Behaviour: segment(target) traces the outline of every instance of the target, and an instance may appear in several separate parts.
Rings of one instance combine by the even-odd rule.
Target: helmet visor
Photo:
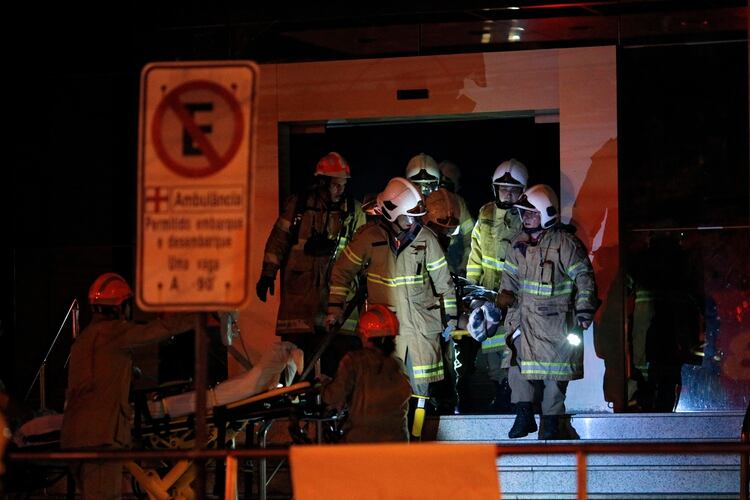
[[[420,200],[415,207],[412,208],[406,211],[407,214],[413,216],[424,216],[427,212],[424,202]]]
[[[516,207],[523,210],[527,210],[531,211],[540,212],[528,199],[526,195],[522,195],[514,205]]]

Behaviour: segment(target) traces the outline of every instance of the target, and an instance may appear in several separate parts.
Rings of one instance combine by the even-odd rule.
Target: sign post
[[[200,311],[195,330],[195,450],[205,449],[207,441],[206,413],[207,367],[206,312],[240,309],[249,299],[250,200],[254,155],[258,69],[255,64],[245,61],[223,62],[152,63],[142,70],[139,133],[137,265],[136,270],[136,302],[143,311]],[[205,466],[199,460],[196,481],[198,499],[205,495]]]
[[[139,136],[138,206],[138,236],[136,282],[136,302],[144,311],[218,311],[239,309],[249,300],[250,204],[255,131],[258,70],[255,64],[245,61],[221,62],[151,63],[142,70]]]

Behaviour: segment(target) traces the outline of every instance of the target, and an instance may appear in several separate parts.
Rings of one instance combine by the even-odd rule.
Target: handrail
[[[69,307],[52,342],[49,347],[47,352],[35,376],[30,385],[24,398],[24,401],[27,401],[34,386],[37,380],[40,379],[40,409],[45,411],[46,407],[45,395],[46,381],[44,377],[47,361],[58,340],[59,337],[68,319],[73,311],[72,326],[72,335],[75,340],[79,332],[79,302],[75,297]]]
[[[496,455],[523,454],[572,454],[576,455],[577,473],[577,499],[583,500],[587,499],[587,455],[592,454],[737,454],[745,458],[750,451],[750,442],[713,442],[655,442],[633,443],[614,442],[610,443],[548,443],[532,444],[522,443],[510,445],[502,444],[495,445]],[[236,484],[238,458],[286,458],[289,454],[289,448],[269,449],[250,448],[233,450],[152,450],[144,451],[122,450],[53,452],[28,452],[16,451],[8,454],[8,460],[20,462],[41,461],[99,461],[159,459],[191,460],[212,458],[226,460],[225,499],[231,499],[237,490]],[[747,478],[747,463],[742,461],[740,478]],[[740,484],[740,490],[746,489],[746,484]]]

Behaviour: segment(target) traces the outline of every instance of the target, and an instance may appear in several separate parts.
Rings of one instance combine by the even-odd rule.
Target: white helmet
[[[493,185],[500,186],[520,187],[525,190],[528,180],[528,172],[526,166],[516,159],[511,159],[501,163],[495,170],[492,179]]]
[[[412,158],[407,165],[406,170],[406,178],[419,187],[424,196],[437,189],[440,179],[440,171],[436,161],[431,156],[421,153]]]
[[[547,185],[539,184],[531,187],[525,192],[514,206],[522,210],[528,210],[540,213],[541,219],[541,227],[546,230],[556,224],[559,220],[559,203],[558,198],[553,189]]]
[[[499,208],[506,209],[510,209],[512,205],[520,196],[526,187],[528,179],[528,172],[525,166],[519,160],[511,159],[502,163],[496,168],[492,178],[492,189],[496,204]],[[509,189],[511,193],[515,192],[515,194],[502,193],[501,191],[508,191]]]
[[[388,221],[395,222],[399,215],[416,216],[422,216],[426,213],[424,201],[420,192],[411,182],[404,178],[398,177],[394,177],[388,183],[384,190],[377,197],[377,205],[380,212]]]

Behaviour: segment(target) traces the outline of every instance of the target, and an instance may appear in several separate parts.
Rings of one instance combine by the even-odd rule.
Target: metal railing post
[[[577,500],[587,500],[587,455],[581,450],[576,451],[577,471]]]

